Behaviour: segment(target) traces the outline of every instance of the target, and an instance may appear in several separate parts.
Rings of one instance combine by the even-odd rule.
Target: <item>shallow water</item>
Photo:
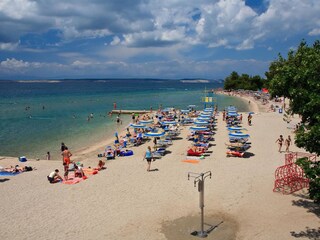
[[[58,157],[61,142],[65,142],[70,149],[76,150],[111,137],[115,131],[123,130],[130,121],[130,116],[122,115],[123,125],[117,126],[115,122],[115,116],[109,117],[107,113],[113,109],[113,103],[116,102],[118,109],[149,110],[151,106],[155,110],[160,106],[184,109],[191,104],[196,104],[198,109],[204,108],[200,98],[204,96],[204,89],[211,89],[223,86],[216,83],[183,83],[178,80],[124,79],[120,80],[75,80],[34,82],[0,81],[0,155],[11,156],[26,156],[32,158],[45,158],[46,152],[50,151],[53,158]],[[216,96],[218,108],[222,109],[229,105],[236,105],[240,111],[249,111],[246,102],[229,96],[219,95]],[[92,113],[93,117],[88,122],[88,116]]]

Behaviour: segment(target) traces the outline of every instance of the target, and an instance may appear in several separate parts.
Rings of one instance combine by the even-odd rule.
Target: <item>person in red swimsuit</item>
[[[69,165],[71,163],[71,159],[70,159],[72,155],[72,154],[68,149],[68,147],[65,147],[64,151],[62,152],[63,160],[64,171],[65,171],[64,175],[66,180],[68,179],[68,175]]]

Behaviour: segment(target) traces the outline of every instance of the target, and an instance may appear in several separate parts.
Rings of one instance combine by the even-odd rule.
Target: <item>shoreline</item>
[[[105,140],[97,141],[96,143],[89,145],[84,146],[78,149],[75,149],[75,151],[72,151],[72,148],[70,149],[73,154],[72,158],[76,158],[80,161],[84,160],[85,158],[98,151],[104,151],[104,148],[109,145],[113,146],[114,140],[114,136],[110,135]],[[255,113],[259,113],[261,109],[260,108],[259,103],[256,102],[254,98],[246,97],[245,96],[231,95],[228,94],[223,91],[218,91],[217,94],[226,95],[241,99],[247,102],[247,105],[250,111]],[[124,136],[126,133],[126,129],[131,123],[131,119],[127,119],[127,120],[124,124],[124,129],[119,132],[119,137]],[[128,112],[132,113],[132,111],[136,111],[140,113],[140,110],[118,110],[127,115]],[[37,159],[32,158],[29,160],[37,161],[41,160],[43,161],[47,161],[46,159],[36,158]],[[7,156],[0,156],[0,158],[17,158],[19,157]],[[142,110],[144,114],[149,114],[152,112],[148,111]],[[58,159],[51,159],[48,161],[60,161],[59,157]],[[248,104],[249,99],[250,100],[252,104]],[[115,133],[118,130],[114,130]],[[116,112],[113,113],[116,114]],[[116,127],[116,125],[113,126]]]
[[[152,172],[147,172],[147,162],[142,160],[145,150],[152,142],[131,148],[134,152],[133,156],[118,158],[106,161],[106,169],[75,185],[49,184],[45,177],[56,168],[62,170],[61,161],[31,161],[23,164],[34,166],[37,170],[12,177],[1,177],[0,202],[2,216],[0,220],[3,240],[19,239],[96,239],[121,239],[176,240],[195,239],[189,233],[194,230],[199,230],[199,194],[192,179],[188,180],[188,172],[198,173],[212,171],[212,179],[207,178],[205,184],[205,222],[212,225],[223,223],[210,233],[207,239],[220,240],[224,239],[241,240],[253,239],[266,240],[272,239],[293,240],[298,233],[317,230],[320,224],[316,205],[308,199],[306,188],[288,196],[273,192],[275,169],[284,164],[285,153],[279,153],[275,141],[281,132],[284,136],[292,133],[281,114],[274,112],[260,112],[254,117],[252,126],[248,126],[244,120],[243,125],[248,131],[252,145],[246,158],[227,158],[225,143],[228,139],[228,132],[220,114],[217,117],[217,130],[208,156],[196,164],[184,163],[187,149],[190,145],[186,138],[189,133],[189,126],[182,126],[180,136],[168,149],[169,153],[151,164]],[[74,158],[81,158],[85,166],[96,166],[98,159],[95,145],[75,153]],[[62,220],[71,216],[77,220],[77,227],[75,231],[70,231],[70,226]],[[0,165],[5,166],[17,162],[17,158],[0,159]],[[187,236],[176,236],[177,228],[172,230],[169,226],[178,226]],[[19,231],[12,231],[12,226],[19,226]],[[293,144],[291,151],[300,151]],[[24,222],[28,218],[28,225]]]

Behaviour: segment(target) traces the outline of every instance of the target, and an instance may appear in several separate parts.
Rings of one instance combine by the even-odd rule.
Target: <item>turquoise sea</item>
[[[31,158],[45,158],[46,152],[50,151],[52,158],[57,160],[60,156],[59,150],[62,141],[73,151],[77,150],[113,136],[114,132],[123,130],[128,124],[131,116],[120,115],[124,123],[119,127],[115,122],[115,116],[109,117],[107,113],[113,109],[113,102],[117,103],[117,109],[148,110],[152,107],[155,111],[159,106],[166,107],[173,107],[181,109],[186,109],[188,105],[193,104],[197,105],[197,109],[202,109],[204,105],[200,102],[205,90],[223,87],[217,82],[196,83],[187,81],[173,80],[149,79],[110,79],[106,80],[68,80],[46,81],[0,81],[0,156],[24,156]],[[229,96],[217,95],[217,105],[220,110],[231,104],[237,106],[240,111],[249,111],[246,102]],[[93,117],[88,123],[87,118],[92,113]]]

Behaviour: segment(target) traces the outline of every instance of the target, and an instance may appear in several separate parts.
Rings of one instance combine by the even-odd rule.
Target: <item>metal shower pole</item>
[[[196,234],[196,236],[203,238],[207,237],[208,236],[208,232],[204,230],[204,182],[205,178],[210,177],[210,179],[212,175],[211,171],[206,171],[208,172],[200,173],[201,174],[197,173],[189,172],[188,175],[188,180],[190,180],[190,177],[194,178],[194,188],[198,182],[199,200],[199,206],[201,210],[201,231],[197,231]]]

